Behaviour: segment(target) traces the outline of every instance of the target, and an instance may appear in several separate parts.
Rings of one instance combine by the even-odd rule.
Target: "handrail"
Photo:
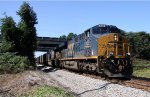
[[[122,45],[122,51],[123,49],[122,55],[125,56],[125,53],[130,53],[130,46],[132,46],[128,43],[124,43],[120,45]],[[118,56],[118,46],[119,44],[118,43],[114,43],[114,45],[116,45],[114,49],[116,50],[114,50],[115,52],[115,56]],[[109,46],[108,48],[109,44],[112,44],[110,43],[105,44],[107,45],[106,50],[106,56],[110,55],[109,54]],[[125,52],[126,48],[125,50],[125,45],[127,45],[127,52]]]

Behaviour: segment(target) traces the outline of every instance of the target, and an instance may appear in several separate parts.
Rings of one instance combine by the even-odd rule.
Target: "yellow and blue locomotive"
[[[81,34],[73,38],[67,42],[66,48],[62,48],[60,49],[58,48],[52,52],[54,54],[51,54],[51,64],[56,65],[63,68],[73,69],[86,72],[96,72],[100,74],[104,74],[109,77],[125,77],[129,78],[132,74],[132,64],[130,58],[131,49],[131,45],[129,44],[128,40],[123,37],[122,37],[120,29],[119,30],[116,26],[110,25],[98,24],[100,25],[97,25],[88,29]]]

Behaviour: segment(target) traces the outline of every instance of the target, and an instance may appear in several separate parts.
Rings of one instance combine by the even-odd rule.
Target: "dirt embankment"
[[[0,96],[5,97],[10,96],[14,96],[19,95],[25,92],[31,91],[34,88],[40,85],[45,85],[56,86],[56,87],[60,85],[55,81],[56,80],[51,79],[49,75],[40,71],[26,71],[21,73],[15,74],[6,74],[0,75]]]

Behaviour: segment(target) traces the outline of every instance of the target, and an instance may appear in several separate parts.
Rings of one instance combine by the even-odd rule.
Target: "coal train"
[[[131,48],[132,47],[126,38],[124,38],[121,34],[121,30],[115,26],[111,25],[100,24],[95,26],[94,26],[86,30],[81,34],[74,37],[70,40],[61,44],[53,50],[52,50],[48,53],[36,58],[36,62],[41,64],[50,65],[55,67],[71,69],[80,71],[81,72],[85,72],[101,74],[110,77],[117,77],[130,78],[132,74],[133,71],[132,62],[130,58]]]

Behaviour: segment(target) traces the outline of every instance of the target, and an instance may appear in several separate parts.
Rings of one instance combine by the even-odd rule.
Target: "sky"
[[[80,34],[85,30],[95,25],[99,24],[103,24],[114,25],[121,29],[129,32],[130,31],[145,31],[150,34],[150,5],[150,1],[122,1],[117,0],[111,1],[112,0],[103,1],[99,1],[81,0],[83,1],[78,0],[74,1],[69,0],[71,1],[65,0],[67,1],[58,0],[60,1],[46,0],[30,0],[32,1],[27,1],[33,8],[37,15],[38,23],[36,26],[38,36],[47,37],[58,37],[61,35],[66,35],[71,32],[78,34]],[[14,20],[15,20],[17,24],[20,20],[20,17],[16,15],[16,13],[19,9],[23,1],[19,0],[0,0],[0,18],[4,18],[4,12],[5,12],[7,16],[12,16]],[[36,53],[36,57],[43,53]]]

